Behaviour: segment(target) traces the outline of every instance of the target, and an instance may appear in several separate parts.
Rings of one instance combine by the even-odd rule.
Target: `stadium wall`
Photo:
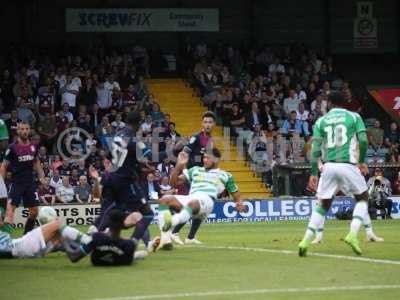
[[[97,41],[115,44],[131,44],[136,40],[140,40],[147,47],[155,46],[168,51],[175,52],[183,45],[188,37],[196,43],[202,37],[210,43],[220,40],[228,41],[239,46],[244,40],[250,40],[254,43],[266,43],[274,45],[285,44],[292,42],[303,42],[313,46],[330,48],[335,53],[394,53],[398,51],[399,37],[399,22],[400,6],[399,1],[391,0],[380,1],[376,0],[365,1],[373,4],[373,16],[377,21],[377,48],[354,48],[354,23],[357,13],[357,3],[361,1],[351,0],[325,1],[315,0],[303,1],[300,6],[298,1],[288,0],[255,0],[251,1],[241,0],[234,1],[214,0],[193,1],[189,0],[171,1],[172,0],[136,1],[122,0],[108,1],[104,0],[82,1],[55,0],[50,2],[36,1],[17,1],[5,0],[0,11],[0,41],[9,43],[24,42],[35,45],[51,45],[78,44],[89,45]],[[169,8],[173,7],[214,8],[220,8],[220,31],[208,33],[194,33],[165,32],[145,33],[141,32],[131,33],[65,33],[65,11],[67,7],[86,8],[124,8],[128,7],[137,8]]]
[[[246,200],[244,203],[247,208],[245,212],[239,213],[235,211],[235,203],[232,201],[217,201],[212,214],[208,216],[206,223],[252,222],[285,221],[289,221],[308,220],[312,211],[316,204],[316,199],[312,197],[303,197],[301,198],[279,198],[264,200]],[[59,217],[65,220],[68,225],[91,225],[100,213],[100,204],[93,204],[91,205],[60,205],[54,206],[58,213]],[[339,211],[344,211],[354,206],[352,198],[348,197],[338,197],[333,203],[332,207],[327,216],[328,219],[335,219],[334,214]],[[19,228],[23,228],[27,217],[29,213],[27,209],[21,208],[17,208],[15,215],[15,225]],[[400,197],[390,197],[393,201],[393,205],[392,218],[400,218]],[[158,210],[158,204],[150,204],[155,214]]]

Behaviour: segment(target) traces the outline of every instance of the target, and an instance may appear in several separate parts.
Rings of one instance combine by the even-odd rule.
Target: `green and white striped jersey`
[[[12,244],[12,240],[11,236],[7,233],[0,230],[0,254],[3,253],[12,253],[13,246]]]
[[[366,130],[364,123],[359,114],[351,112],[345,109],[335,108],[330,110],[327,114],[319,118],[314,126],[313,135],[313,139],[321,141],[322,160],[325,162],[336,162],[357,164],[359,160],[359,148],[357,134]]]
[[[190,182],[191,186],[189,194],[193,194],[199,192],[208,194],[211,197],[215,199],[226,189],[230,193],[238,192],[238,188],[234,181],[233,177],[230,173],[220,169],[213,169],[207,170],[203,167],[196,166],[189,169],[186,169],[182,172],[189,182]]]

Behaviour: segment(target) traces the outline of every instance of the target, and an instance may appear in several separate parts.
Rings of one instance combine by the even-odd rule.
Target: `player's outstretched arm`
[[[231,193],[231,194],[234,200],[236,205],[236,209],[238,212],[242,212],[245,211],[245,207],[242,200],[241,195],[239,191],[238,191]]]
[[[178,156],[176,166],[173,170],[171,174],[171,185],[175,188],[180,185],[186,182],[186,177],[183,175],[181,175],[186,166],[187,162],[188,164],[189,156],[187,152],[181,151]]]

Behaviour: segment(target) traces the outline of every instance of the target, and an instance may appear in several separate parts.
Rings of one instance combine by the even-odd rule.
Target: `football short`
[[[361,173],[357,166],[351,164],[343,163],[325,163],[323,169],[323,171],[320,178],[317,191],[317,199],[332,199],[339,191],[343,191],[349,194],[355,195],[359,195],[368,190],[367,185],[365,179]]]
[[[208,195],[209,194],[196,192],[196,193],[191,194],[187,195],[177,195],[173,196],[177,199],[178,202],[184,206],[186,206],[193,200],[198,200],[200,205],[200,209],[199,213],[194,216],[201,217],[206,217],[210,214],[212,213],[214,205],[214,200]]]
[[[0,176],[0,199],[5,198],[9,197],[8,196],[6,185],[5,186],[4,180],[2,176]]]
[[[46,252],[46,244],[43,235],[41,227],[38,227],[20,238],[12,240],[12,247],[13,245],[12,253],[13,257],[22,258],[30,258],[43,257]]]
[[[38,203],[35,194],[35,185],[32,183],[13,183],[11,186],[9,196],[10,199],[12,204],[17,207],[22,203],[25,208],[29,208],[38,206]]]

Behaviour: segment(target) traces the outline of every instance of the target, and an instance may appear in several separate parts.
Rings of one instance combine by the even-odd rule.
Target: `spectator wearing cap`
[[[289,95],[288,97],[284,99],[283,105],[283,109],[284,109],[286,115],[288,115],[293,111],[298,111],[299,109],[300,100],[296,97],[296,94],[294,89],[290,89],[289,91]]]

